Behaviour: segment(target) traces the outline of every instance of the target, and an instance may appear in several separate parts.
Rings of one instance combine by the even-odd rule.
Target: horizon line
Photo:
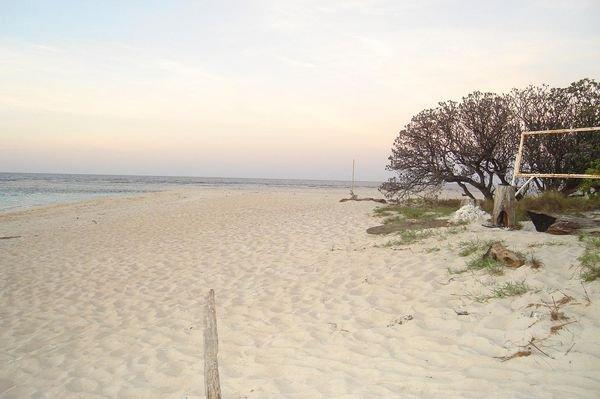
[[[117,174],[111,173],[107,174],[101,173],[76,173],[54,172],[30,172],[0,171],[0,174],[20,174],[43,175],[61,175],[84,176],[109,176],[120,177],[118,176],[127,177],[169,177],[192,178],[219,179],[232,179],[255,180],[261,179],[262,180],[285,180],[324,181],[347,182],[352,182],[351,178],[347,180],[341,179],[330,179],[308,178],[287,178],[265,177],[242,177],[220,176],[205,176],[183,175],[166,175],[144,174]],[[381,183],[386,180],[355,180],[355,182],[377,183]]]

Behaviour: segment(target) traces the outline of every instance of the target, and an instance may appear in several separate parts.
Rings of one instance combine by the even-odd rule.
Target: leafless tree
[[[394,176],[379,188],[387,197],[400,199],[406,196],[424,194],[438,190],[446,183],[456,183],[468,197],[474,198],[473,190],[478,190],[485,198],[492,199],[494,184],[509,184],[521,130],[540,130],[595,126],[600,125],[600,84],[590,79],[583,79],[565,88],[550,88],[546,86],[530,86],[524,89],[511,91],[508,95],[474,92],[465,97],[459,102],[449,101],[439,103],[438,107],[420,112],[400,131],[393,144],[387,170],[395,172]],[[585,171],[594,159],[600,159],[600,135],[593,134],[531,136],[526,140],[523,161],[523,168],[534,172],[577,173]],[[536,182],[539,190],[556,189],[568,193],[575,190],[579,182],[575,180],[544,179]]]
[[[457,183],[467,197],[474,198],[473,189],[478,190],[487,198],[492,198],[494,181],[507,184],[514,150],[518,137],[518,126],[512,116],[507,97],[489,93],[474,92],[463,98],[460,103],[450,101],[441,103],[436,108],[423,111],[415,116],[395,140],[387,169],[396,172],[396,176],[381,186],[381,191],[388,197],[400,197],[439,189],[445,183]]]

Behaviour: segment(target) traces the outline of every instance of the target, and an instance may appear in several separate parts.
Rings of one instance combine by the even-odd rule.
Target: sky
[[[34,0],[0,0],[0,172],[30,172],[336,179],[350,179],[352,159],[357,159],[357,179],[379,181],[388,177],[385,167],[393,140],[412,115],[443,100],[458,99],[474,90],[502,92],[532,84],[563,86],[582,78],[600,79],[600,1],[469,1],[465,0],[347,1],[270,1]]]

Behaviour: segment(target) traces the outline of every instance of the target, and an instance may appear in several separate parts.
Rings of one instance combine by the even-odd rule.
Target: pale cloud
[[[158,69],[168,72],[171,77],[175,77],[180,79],[184,79],[188,82],[192,83],[195,82],[216,81],[221,79],[218,75],[208,72],[202,68],[185,64],[178,61],[167,59],[159,59],[154,61]]]
[[[293,67],[306,68],[316,68],[317,66],[315,63],[292,58],[279,55],[281,56],[276,56],[280,61]]]

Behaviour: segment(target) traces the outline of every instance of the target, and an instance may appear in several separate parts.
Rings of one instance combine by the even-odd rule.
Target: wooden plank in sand
[[[221,399],[221,393],[218,369],[218,341],[214,290],[210,288],[206,301],[205,325],[204,334],[204,370],[206,397],[208,399]]]

